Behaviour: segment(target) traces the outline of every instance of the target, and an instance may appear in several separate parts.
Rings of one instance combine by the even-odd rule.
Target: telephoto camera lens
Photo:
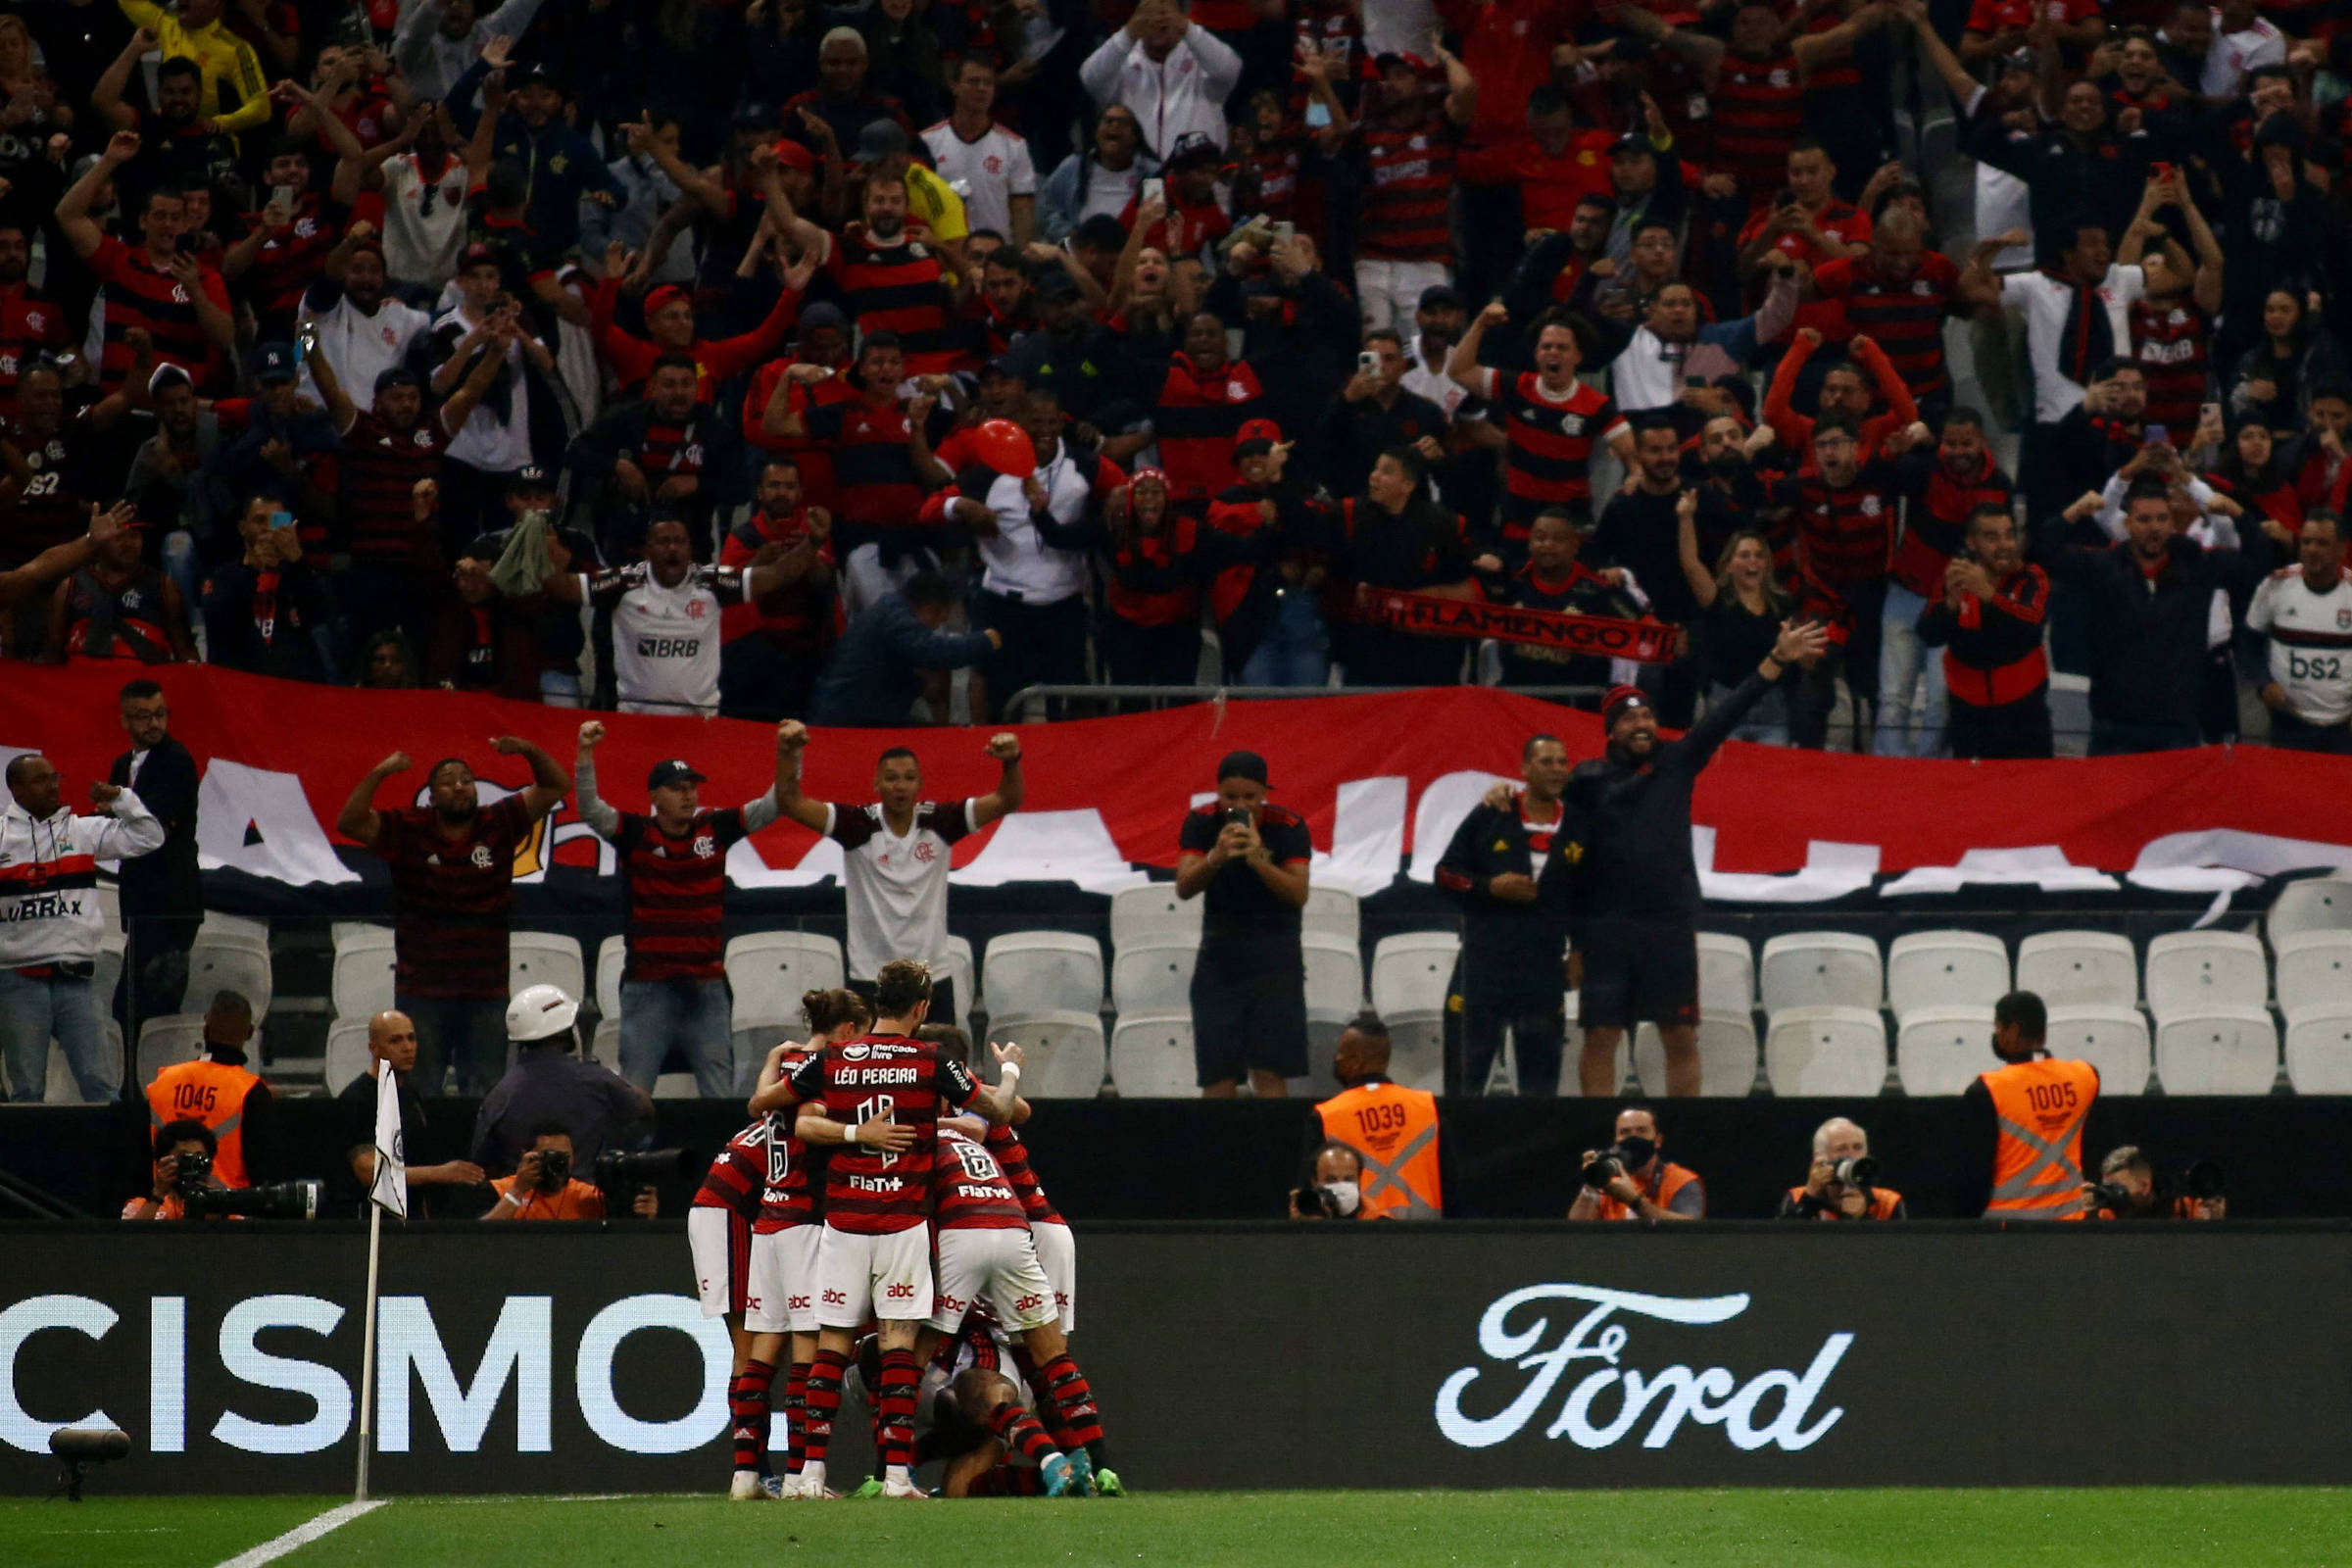
[[[1837,1162],[1834,1173],[1837,1181],[1847,1187],[1865,1187],[1874,1183],[1879,1171],[1879,1164],[1873,1156],[1865,1154],[1850,1157]]]
[[[1624,1172],[1624,1167],[1619,1158],[1612,1152],[1603,1152],[1583,1167],[1582,1180],[1586,1186],[1596,1191],[1605,1190],[1609,1182]]]
[[[2219,1163],[2210,1159],[2200,1159],[2189,1166],[2184,1175],[2183,1183],[2189,1197],[2199,1200],[2209,1201],[2223,1196],[2225,1185],[2224,1171]]]

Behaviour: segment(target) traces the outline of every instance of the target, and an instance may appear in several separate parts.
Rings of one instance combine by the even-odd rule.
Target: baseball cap
[[[1647,708],[1651,706],[1648,697],[1639,687],[1628,684],[1621,684],[1611,688],[1604,697],[1601,713],[1605,730],[1612,727],[1617,717],[1635,708]]]
[[[690,300],[690,295],[676,285],[664,284],[656,287],[646,295],[642,305],[642,314],[649,318],[657,312],[675,300]]]
[[[1245,778],[1258,783],[1263,787],[1271,789],[1266,761],[1260,755],[1250,751],[1236,751],[1226,755],[1218,764],[1216,776],[1220,783],[1229,778]]]
[[[1282,440],[1282,433],[1278,424],[1270,419],[1259,418],[1246,421],[1238,431],[1234,455],[1236,459],[1264,455]]]
[[[293,345],[285,342],[272,342],[262,345],[257,352],[256,380],[263,384],[295,380],[297,373],[297,362]]]
[[[512,473],[507,487],[510,494],[552,491],[556,488],[546,468],[537,465],[527,465]]]
[[[1083,297],[1083,289],[1065,268],[1056,264],[1040,267],[1034,287],[1039,298],[1054,300]]]
[[[647,786],[650,791],[673,784],[689,781],[699,783],[707,781],[706,776],[685,760],[672,759],[657,763],[650,772]]]
[[[1170,171],[1193,164],[1217,162],[1222,157],[1217,145],[1205,132],[1185,132],[1176,139],[1162,167]]]
[[[1422,311],[1445,309],[1466,309],[1463,299],[1457,291],[1449,285],[1439,284],[1426,287],[1418,298],[1417,308]]]
[[[379,396],[388,389],[399,386],[421,387],[421,381],[416,373],[402,366],[392,366],[380,372],[374,381],[374,390]]]
[[[536,60],[523,65],[512,74],[509,84],[511,89],[532,84],[546,85],[562,92],[562,84],[551,63],[544,60]]]
[[[861,163],[875,163],[887,158],[908,153],[911,146],[906,131],[897,122],[885,119],[869,122],[859,132],[853,160]]]
[[[773,143],[773,150],[779,166],[812,172],[816,166],[815,154],[807,145],[789,138],[782,138]]]
[[[176,365],[166,363],[158,366],[151,375],[148,389],[151,396],[173,384],[192,384],[192,379],[184,368]]]
[[[502,265],[499,255],[493,247],[485,243],[476,242],[468,245],[462,251],[457,270],[461,272],[477,266],[486,265],[497,267]]]
[[[804,334],[811,330],[828,328],[846,331],[850,324],[847,315],[841,308],[829,302],[819,302],[808,306],[800,313],[799,327]]]
[[[1611,157],[1632,153],[1656,156],[1656,149],[1645,133],[1630,130],[1610,145]]]

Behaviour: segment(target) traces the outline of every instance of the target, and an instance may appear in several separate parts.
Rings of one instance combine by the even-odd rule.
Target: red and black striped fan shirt
[[[413,502],[414,486],[422,479],[438,478],[449,438],[440,426],[438,412],[428,412],[411,430],[398,430],[375,412],[361,412],[343,438],[342,484],[337,494],[350,527],[349,546],[352,559],[390,564],[429,565],[437,546],[435,522],[416,520]]]
[[[845,295],[860,337],[884,329],[901,337],[908,376],[952,371],[958,358],[956,335],[951,329],[949,299],[939,253],[921,242],[907,241],[889,246],[875,246],[861,239],[836,241],[825,264]]]
[[[1405,129],[1368,127],[1361,132],[1368,183],[1359,219],[1359,247],[1365,257],[1397,261],[1449,262],[1453,258],[1448,214],[1454,175],[1454,145],[1451,127],[1434,115],[1422,123]]]
[[[88,259],[88,268],[102,282],[105,338],[100,365],[100,385],[109,392],[122,385],[133,357],[126,333],[141,326],[151,334],[156,362],[180,367],[202,387],[207,379],[217,352],[199,322],[196,307],[172,272],[157,269],[119,239],[108,235]],[[207,267],[200,273],[200,285],[225,315],[230,307],[225,283],[218,272]]]
[[[518,847],[528,838],[534,825],[519,794],[481,808],[461,835],[447,837],[430,808],[375,812],[379,828],[377,853],[390,863],[395,897],[396,990],[421,997],[505,1001],[509,994],[509,919],[513,897],[513,862]]]
[[[846,1043],[829,1045],[793,1073],[790,1082],[803,1102],[818,1102],[829,1118],[852,1126],[886,1113],[914,1132],[913,1145],[898,1155],[847,1144],[830,1155],[824,1200],[826,1223],[839,1231],[861,1235],[893,1234],[924,1224],[930,1218],[932,1174],[937,1153],[935,1129],[943,1104],[950,1113],[966,1107],[982,1091],[963,1064],[941,1058],[935,1046],[899,1035],[868,1035]]]
[[[632,981],[723,979],[725,858],[729,848],[748,835],[741,808],[698,810],[683,833],[672,838],[652,816],[621,811],[621,826],[613,841],[621,859],[627,894],[625,979]]]

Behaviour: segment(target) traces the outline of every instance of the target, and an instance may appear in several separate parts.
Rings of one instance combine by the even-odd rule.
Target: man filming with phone
[[[1303,817],[1266,799],[1270,788],[1266,760],[1253,752],[1236,751],[1220,760],[1217,799],[1190,812],[1181,828],[1175,888],[1179,899],[1205,897],[1203,931],[1191,990],[1199,1082],[1205,1098],[1234,1098],[1245,1072],[1257,1098],[1284,1098],[1288,1080],[1307,1072],[1303,959],[1300,946],[1301,912],[1307,899],[1311,840]]]
[[[1909,1218],[1900,1193],[1875,1184],[1879,1165],[1869,1152],[1868,1136],[1853,1120],[1835,1116],[1818,1127],[1812,1139],[1812,1158],[1805,1184],[1788,1190],[1778,1211],[1777,1218],[1821,1221],[1881,1221]]]

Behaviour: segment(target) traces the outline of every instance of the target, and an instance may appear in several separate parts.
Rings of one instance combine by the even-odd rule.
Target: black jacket
[[[1711,705],[1705,716],[1679,740],[1664,743],[1639,765],[1606,756],[1581,763],[1571,775],[1564,801],[1585,824],[1587,848],[1581,859],[1579,925],[1602,918],[1681,923],[1694,919],[1701,900],[1690,839],[1690,801],[1696,777],[1721,745],[1771,688],[1760,673],[1753,672],[1724,701]]]
[[[2175,538],[2166,564],[2151,582],[2141,571],[2129,542],[2101,552],[2060,552],[2051,559],[2051,572],[2082,595],[2086,609],[2091,662],[2089,704],[2094,720],[2198,722],[2214,591],[2230,586],[2226,562],[2201,550],[2191,539]]]
[[[1554,1001],[1565,987],[1561,962],[1573,921],[1578,870],[1583,857],[1583,823],[1563,801],[1559,822],[1548,832],[1530,833],[1517,808],[1498,809],[1480,804],[1461,823],[1437,866],[1436,884],[1462,905],[1462,987],[1483,1002]],[[1530,904],[1495,898],[1488,889],[1494,876],[1510,873],[1536,876],[1539,897]]]
[[[131,753],[121,754],[109,767],[108,782],[131,788],[167,830],[164,846],[152,854],[122,860],[119,876],[122,909],[126,931],[132,919],[162,917],[202,920],[203,901],[197,860],[196,820],[199,778],[196,763],[184,745],[168,735],[149,754],[134,786],[130,779]]]

